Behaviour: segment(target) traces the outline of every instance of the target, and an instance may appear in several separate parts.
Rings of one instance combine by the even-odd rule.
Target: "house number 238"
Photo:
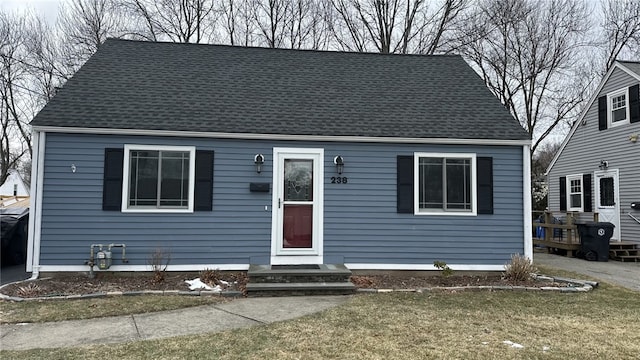
[[[331,183],[334,184],[345,184],[348,182],[348,178],[346,177],[331,177]]]

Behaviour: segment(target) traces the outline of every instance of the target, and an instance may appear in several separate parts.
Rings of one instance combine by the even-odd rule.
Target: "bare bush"
[[[160,248],[156,248],[151,254],[148,260],[148,264],[151,266],[153,273],[152,283],[157,284],[164,282],[165,278],[165,273],[171,258],[171,253]]]
[[[23,286],[19,287],[18,291],[18,295],[23,298],[28,298],[37,297],[39,294],[41,290],[39,286],[38,285],[34,283],[30,283],[30,284]]]
[[[519,254],[513,254],[511,257],[511,262],[505,265],[505,269],[504,278],[508,280],[517,281],[526,281],[531,280],[533,274],[534,274],[538,271],[530,259],[526,257]]]

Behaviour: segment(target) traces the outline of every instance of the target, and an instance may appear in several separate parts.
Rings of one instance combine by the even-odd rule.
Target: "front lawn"
[[[110,316],[126,315],[171,310],[187,307],[218,303],[228,300],[215,296],[186,296],[170,295],[166,296],[147,295],[143,296],[117,296],[100,298],[69,300],[35,300],[18,302],[0,301],[0,323],[42,322],[85,319]]]
[[[636,359],[640,351],[640,304],[639,293],[605,284],[591,293],[565,294],[546,292],[469,292],[414,294],[393,293],[387,294],[359,295],[344,305],[325,312],[290,321],[221,333],[111,345],[67,349],[0,352],[0,358],[42,359],[84,359],[88,358],[155,359],[320,359],[329,358],[352,359],[578,359]],[[519,349],[503,343],[508,341],[525,346]]]

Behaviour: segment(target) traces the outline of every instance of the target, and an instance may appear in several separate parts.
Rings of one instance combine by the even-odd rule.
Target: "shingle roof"
[[[380,54],[308,51],[225,46],[145,42],[108,39],[33,120],[32,125],[39,126],[242,133],[337,136],[432,138],[521,140],[530,138],[526,132],[490,92],[476,73],[458,56],[384,55]]]
[[[617,61],[627,68],[635,73],[640,76],[640,62],[624,61]]]

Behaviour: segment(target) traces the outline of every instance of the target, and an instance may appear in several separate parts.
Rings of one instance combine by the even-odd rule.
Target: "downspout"
[[[530,145],[528,144],[523,146],[523,210],[524,244],[523,242],[524,250],[524,256],[533,262],[532,222],[531,216],[532,212],[531,171],[531,160]]]
[[[45,132],[34,131],[32,134],[33,144],[32,164],[31,175],[31,187],[30,191],[31,195],[29,217],[29,226],[26,271],[32,272],[32,276],[27,280],[36,280],[39,276],[40,246],[42,194],[44,171]]]

